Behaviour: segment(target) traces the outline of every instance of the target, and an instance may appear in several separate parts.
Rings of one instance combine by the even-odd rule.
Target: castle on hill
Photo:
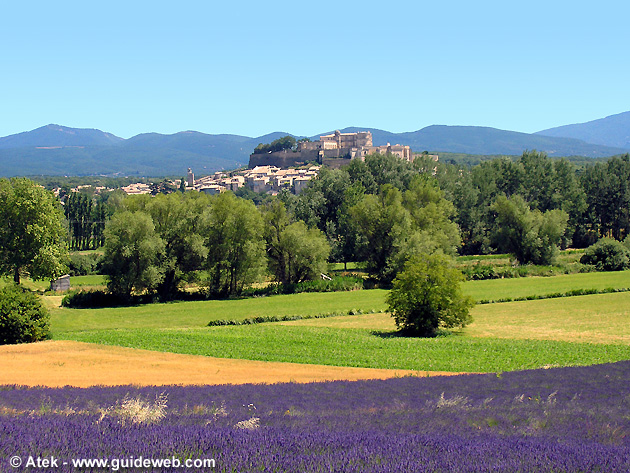
[[[409,146],[388,144],[384,146],[373,146],[372,133],[368,131],[352,133],[342,133],[338,130],[332,134],[320,136],[320,141],[299,141],[296,152],[290,149],[265,153],[254,153],[250,155],[249,168],[268,165],[286,168],[299,165],[308,162],[315,162],[333,167],[339,167],[351,160],[357,158],[364,160],[367,155],[376,153],[383,154],[392,154],[407,161],[413,161],[413,155]]]

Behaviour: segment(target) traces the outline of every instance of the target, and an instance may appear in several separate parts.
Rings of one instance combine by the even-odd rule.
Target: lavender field
[[[603,365],[449,377],[417,378],[413,377],[376,381],[234,386],[166,387],[24,388],[5,386],[0,393],[0,472],[29,471],[24,467],[27,457],[55,457],[68,464],[48,471],[110,471],[114,468],[73,468],[70,461],[77,458],[124,459],[153,458],[214,459],[213,472],[401,472],[406,471],[429,472],[630,472],[630,361]],[[174,471],[210,471],[206,468],[172,469]],[[22,462],[22,467],[11,467],[16,455]],[[165,466],[140,471],[172,471]]]

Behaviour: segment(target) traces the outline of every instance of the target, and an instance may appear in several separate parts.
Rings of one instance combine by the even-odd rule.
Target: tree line
[[[211,197],[195,193],[125,197],[116,192],[108,194],[107,203],[78,192],[67,197],[64,209],[70,233],[67,245],[76,250],[105,244],[104,270],[110,275],[110,290],[125,294],[150,290],[169,297],[195,272],[201,271],[208,276],[204,282],[209,293],[222,296],[236,294],[268,272],[278,283],[293,283],[317,276],[326,269],[325,262],[361,262],[370,276],[379,283],[389,284],[412,256],[420,254],[484,254],[498,251],[512,253],[519,263],[550,264],[558,247],[586,247],[605,237],[623,240],[630,230],[630,156],[620,156],[579,169],[566,159],[555,160],[530,150],[517,159],[499,158],[470,167],[436,162],[420,155],[412,164],[390,155],[375,154],[349,163],[344,169],[322,169],[319,176],[298,196],[283,191],[276,197],[258,200],[258,205],[229,193]],[[2,266],[17,280],[21,272],[38,275],[46,264],[59,272],[55,250],[29,250],[15,245],[25,246],[30,240],[13,242],[5,225],[3,248],[15,250],[3,252]],[[39,192],[26,185],[26,180],[2,180],[3,221],[36,219],[13,201],[17,192],[34,199]],[[14,262],[18,254],[29,252],[35,257],[20,267]],[[41,206],[58,209],[58,204],[45,201]],[[50,241],[64,240],[56,229]],[[48,212],[53,219],[58,210]]]
[[[102,198],[94,198],[86,193],[78,192],[71,192],[66,197],[64,204],[64,214],[67,221],[69,233],[69,248],[73,250],[85,250],[98,248],[104,245],[104,229],[108,214],[105,202]]]
[[[262,279],[268,271],[280,283],[288,284],[316,278],[326,270],[329,248],[325,238],[317,229],[309,228],[302,222],[292,220],[281,201],[277,200],[259,209],[251,202],[227,192],[214,196],[194,193],[128,197],[122,201],[105,230],[105,243],[102,270],[108,277],[108,289],[113,293],[124,296],[143,291],[155,292],[165,299],[175,297],[183,284],[194,278],[214,297],[225,297],[241,293],[244,288]]]
[[[366,156],[365,161],[355,160],[341,170],[322,169],[318,178],[299,196],[280,196],[292,212],[311,227],[317,227],[326,235],[332,249],[331,256],[334,261],[365,261],[381,279],[390,279],[395,272],[395,253],[404,259],[414,248],[439,249],[448,254],[486,254],[497,252],[512,253],[520,263],[550,264],[558,248],[585,248],[604,236],[622,240],[630,231],[628,214],[630,206],[630,156],[623,155],[579,169],[566,159],[552,159],[537,151],[526,151],[517,160],[498,158],[470,167],[435,162],[420,155],[412,164],[394,156],[378,155]]]
[[[440,165],[437,169],[436,177],[449,199],[453,201],[458,211],[456,220],[462,231],[462,254],[488,253],[502,246],[493,237],[497,221],[496,212],[493,206],[500,195],[512,200],[520,195],[531,211],[544,212],[556,210],[566,212],[567,226],[561,241],[561,246],[581,248],[589,246],[600,238],[611,237],[621,240],[627,236],[630,229],[628,223],[630,160],[628,155],[613,157],[604,163],[600,162],[579,169],[566,159],[552,160],[543,153],[526,152],[516,161],[505,158],[492,160],[464,170],[452,165]]]

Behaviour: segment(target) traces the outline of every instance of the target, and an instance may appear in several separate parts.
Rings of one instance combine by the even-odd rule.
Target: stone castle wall
[[[298,143],[298,151],[285,150],[277,152],[250,155],[249,167],[270,165],[285,168],[296,166],[308,162],[316,162],[320,164],[326,164],[332,167],[339,167],[355,158],[364,159],[367,154],[374,153],[384,154],[389,153],[396,155],[400,158],[409,161],[414,160],[409,146],[390,145],[374,147],[371,132],[346,133],[336,132],[332,134],[320,136],[320,141]]]

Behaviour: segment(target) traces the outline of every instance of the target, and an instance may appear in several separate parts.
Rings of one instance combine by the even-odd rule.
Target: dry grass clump
[[[241,421],[234,425],[235,430],[236,429],[243,430],[255,430],[259,428],[260,426],[260,418],[256,417],[249,418],[251,419]]]
[[[470,402],[469,398],[460,395],[456,395],[450,398],[446,398],[444,392],[442,392],[436,404],[436,408],[465,408],[469,406]]]
[[[106,417],[111,417],[119,419],[120,423],[124,425],[128,423],[137,424],[151,424],[156,423],[163,419],[166,415],[167,399],[168,395],[163,392],[156,396],[156,400],[152,403],[144,400],[139,397],[133,398],[126,395],[123,400],[108,408],[101,411],[101,416],[98,422],[102,421]]]

